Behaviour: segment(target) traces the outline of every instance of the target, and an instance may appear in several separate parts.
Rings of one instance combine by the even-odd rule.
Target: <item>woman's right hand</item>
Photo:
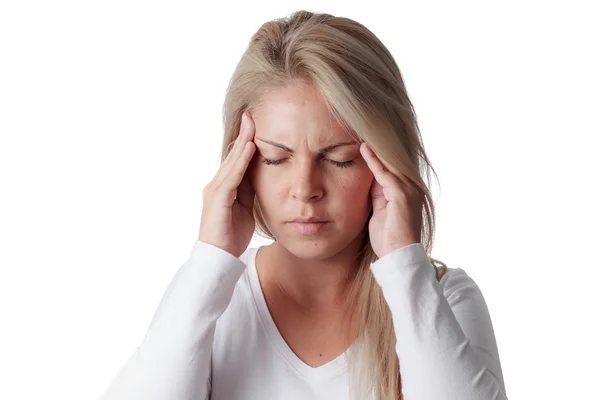
[[[246,172],[256,150],[254,142],[255,127],[250,115],[246,111],[242,117],[239,134],[231,150],[221,165],[215,176],[203,189],[203,205],[199,236],[200,241],[211,244],[224,250],[237,257],[243,253],[251,241],[255,227],[255,223],[253,213],[254,191]]]

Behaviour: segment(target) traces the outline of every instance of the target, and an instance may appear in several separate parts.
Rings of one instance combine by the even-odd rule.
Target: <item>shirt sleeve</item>
[[[217,247],[197,240],[188,259],[178,270],[166,290],[153,317],[142,343],[125,362],[99,400],[200,400],[209,399],[212,347],[217,319],[223,314],[232,299],[235,286],[246,267],[245,263],[231,254]]]
[[[449,269],[439,282],[436,278],[435,272],[422,243],[415,243],[393,251],[371,264],[371,270],[382,291],[391,312],[396,336],[396,351],[399,361],[403,395],[406,400],[507,400],[497,346],[490,315],[482,293],[476,283],[461,268]]]

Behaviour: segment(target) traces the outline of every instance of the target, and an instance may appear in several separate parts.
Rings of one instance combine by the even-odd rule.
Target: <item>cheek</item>
[[[261,202],[266,208],[271,203],[275,203],[280,202],[279,198],[279,194],[281,191],[281,187],[274,183],[283,181],[274,173],[276,168],[266,168],[258,164],[252,171],[251,178],[251,182],[256,195]]]
[[[265,183],[268,182],[269,178],[268,174],[265,174],[265,170],[260,162],[260,158],[257,151],[254,156],[248,168],[247,173],[250,179],[253,188],[257,194],[263,191],[265,187],[269,187]]]
[[[370,202],[370,189],[374,176],[367,171],[366,172],[360,171],[360,173],[350,175],[338,180],[336,192],[337,192],[337,196],[340,200],[340,204],[344,204],[347,208],[358,209],[364,207],[365,203]],[[352,199],[352,201],[347,201],[347,199]]]
[[[348,171],[348,173],[344,173],[337,179],[341,189],[349,195],[356,195],[362,198],[369,192],[374,177],[368,166],[359,164],[352,171]]]

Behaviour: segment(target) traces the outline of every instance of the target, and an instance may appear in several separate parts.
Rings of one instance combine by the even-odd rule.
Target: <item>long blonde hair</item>
[[[430,256],[435,227],[434,203],[428,185],[431,180],[430,171],[437,175],[425,153],[413,106],[407,94],[401,73],[392,55],[374,34],[363,25],[351,19],[302,10],[285,17],[264,23],[252,37],[230,80],[223,108],[224,134],[221,157],[224,160],[238,134],[243,112],[255,108],[261,93],[274,88],[310,81],[316,86],[336,121],[358,140],[366,142],[384,162],[389,171],[406,175],[424,195],[422,243]],[[402,385],[391,313],[381,291],[369,268],[377,259],[367,235],[357,259],[357,268],[349,298],[358,322],[358,336],[347,359],[351,398],[363,398],[370,392],[381,400],[402,400]],[[259,235],[274,239],[266,226],[259,204],[255,201],[254,214]],[[440,261],[429,257],[439,281],[448,268]]]

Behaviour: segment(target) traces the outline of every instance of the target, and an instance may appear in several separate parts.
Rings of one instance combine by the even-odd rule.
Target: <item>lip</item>
[[[289,222],[302,223],[323,222],[328,222],[317,217],[310,217],[308,218],[297,218]]]
[[[296,221],[291,221],[289,224],[296,232],[302,235],[315,235],[323,231],[323,229],[327,226],[328,222],[326,221],[298,222]]]

